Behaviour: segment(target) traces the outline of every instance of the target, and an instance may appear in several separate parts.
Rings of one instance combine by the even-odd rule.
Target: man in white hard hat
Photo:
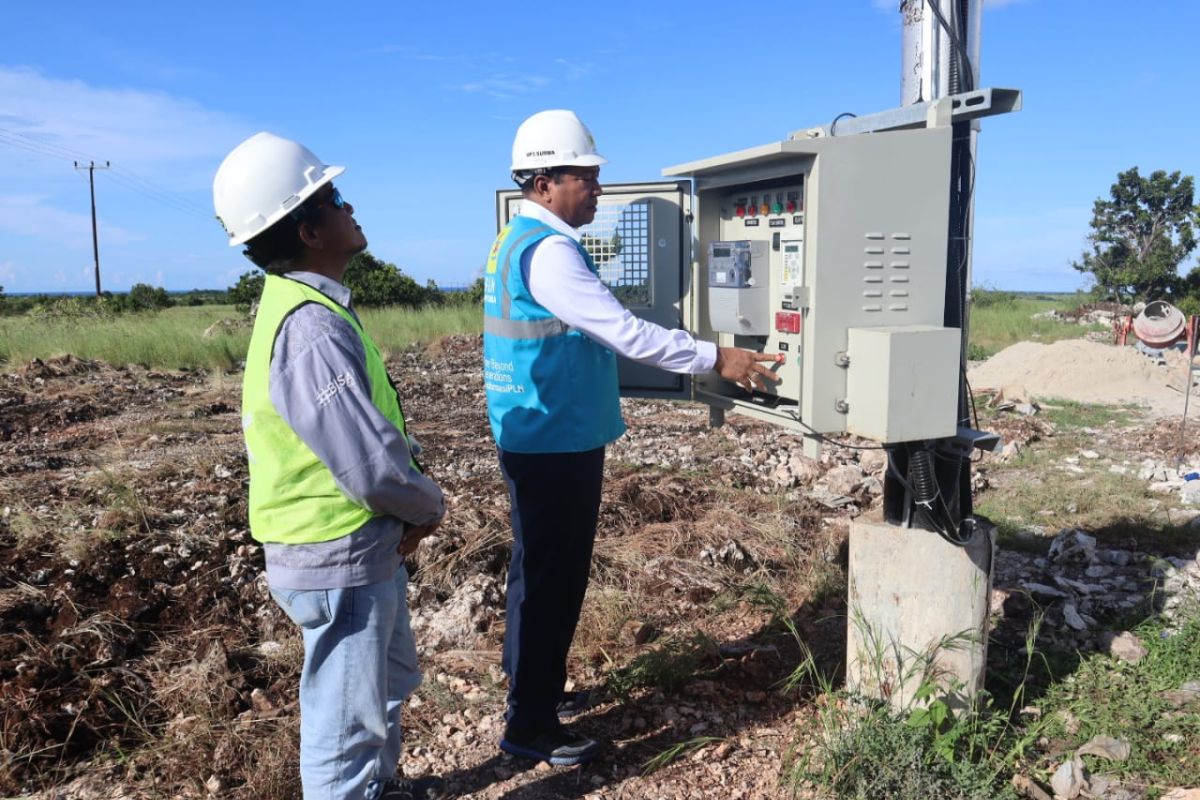
[[[267,273],[246,360],[242,409],[250,472],[249,517],[252,536],[263,544],[267,581],[273,598],[301,629],[305,654],[300,683],[301,735],[300,771],[305,799],[419,800],[441,796],[442,782],[434,776],[412,781],[396,775],[401,749],[401,708],[421,680],[406,602],[405,555],[440,524],[444,513],[443,494],[416,462],[398,395],[387,374],[382,357],[352,309],[350,291],[340,282],[351,258],[368,245],[351,207],[332,182],[344,168],[326,165],[299,143],[263,132],[239,144],[220,165],[213,184],[215,211],[234,246],[245,245],[245,254]]]
[[[562,725],[560,719],[584,709],[588,699],[583,693],[565,693],[566,661],[585,593],[599,509],[605,446],[625,432],[619,404],[616,354],[669,371],[694,374],[712,371],[748,387],[761,387],[776,376],[758,362],[779,361],[778,357],[700,342],[683,330],[669,330],[635,317],[617,301],[601,281],[591,257],[582,246],[578,229],[594,219],[600,194],[599,172],[606,159],[597,153],[591,133],[571,110],[547,110],[531,116],[519,127],[513,145],[511,175],[524,194],[520,212],[498,235],[485,268],[484,376],[490,419],[511,501],[514,545],[509,572],[503,665],[509,680],[506,728],[499,747],[506,752],[563,766],[589,761],[600,749],[599,743]]]

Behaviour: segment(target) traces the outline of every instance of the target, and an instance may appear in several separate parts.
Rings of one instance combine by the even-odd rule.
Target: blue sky
[[[667,166],[781,139],[791,130],[826,123],[841,112],[870,113],[899,105],[901,28],[896,0],[741,4],[709,2],[505,3],[168,3],[11,3],[0,31],[0,283],[8,292],[89,290],[93,284],[88,185],[71,160],[112,161],[96,178],[103,286],[118,291],[140,281],[172,289],[225,288],[251,267],[212,220],[210,178],[227,150],[255,131],[268,130],[301,140],[327,161],[349,167],[337,183],[354,206],[374,253],[419,279],[447,285],[470,282],[480,271],[494,232],[494,190],[505,187],[512,136],[521,119],[544,108],[571,107],[588,123],[609,163],[601,176],[609,183],[658,179]],[[1022,290],[1073,290],[1084,282],[1069,264],[1082,250],[1093,203],[1127,167],[1200,172],[1200,120],[1194,83],[1200,1],[994,0],[985,6],[980,85],[1023,89],[1024,111],[983,121],[976,173],[975,284]]]

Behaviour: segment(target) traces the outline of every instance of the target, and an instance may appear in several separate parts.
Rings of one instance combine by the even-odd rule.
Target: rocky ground
[[[499,666],[504,574],[508,551],[507,505],[483,411],[478,338],[455,338],[398,356],[390,365],[431,472],[448,493],[448,522],[416,553],[410,601],[427,680],[409,704],[406,772],[444,774],[458,796],[482,798],[746,798],[791,796],[787,765],[815,732],[812,690],[779,688],[801,661],[798,640],[811,647],[818,666],[835,678],[845,655],[844,544],[849,519],[878,506],[885,463],[879,451],[829,448],[819,462],[802,457],[799,439],[735,416],[715,431],[701,408],[653,401],[625,401],[630,434],[611,448],[593,579],[571,666],[577,686],[595,688],[599,701],[577,724],[613,743],[597,763],[574,769],[540,768],[497,752],[503,691]],[[245,467],[239,429],[238,379],[113,367],[66,358],[14,368],[0,384],[0,794],[48,798],[295,797],[297,636],[264,590],[260,552],[245,527]],[[1149,602],[1178,603],[1200,586],[1195,537],[1152,542],[1046,530],[1026,533],[1051,545],[1002,547],[996,573],[992,661],[1014,659],[1036,609],[1046,609],[1039,645],[1067,650],[1137,648],[1105,623]],[[1178,438],[1152,420],[1111,431],[1106,459],[1167,492],[1188,492]],[[992,467],[1054,434],[1047,422],[999,411],[992,424],[1017,446],[976,466],[976,490],[986,496]]]

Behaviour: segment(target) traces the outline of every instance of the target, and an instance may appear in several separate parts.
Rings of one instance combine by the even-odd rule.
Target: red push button
[[[775,315],[775,327],[778,332],[784,333],[797,334],[801,332],[801,326],[802,320],[800,312],[777,311]]]

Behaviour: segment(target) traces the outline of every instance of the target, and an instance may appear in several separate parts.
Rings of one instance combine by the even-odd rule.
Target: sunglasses
[[[331,195],[327,198],[326,202],[320,205],[331,205],[338,209],[344,208],[345,204],[344,199],[337,188],[334,188]]]
[[[346,206],[346,202],[340,193],[340,191],[335,187],[330,195],[322,201],[311,206],[304,204],[294,209],[290,212],[290,216],[297,221],[303,221],[319,209],[327,205],[331,205],[335,208],[340,210]]]

